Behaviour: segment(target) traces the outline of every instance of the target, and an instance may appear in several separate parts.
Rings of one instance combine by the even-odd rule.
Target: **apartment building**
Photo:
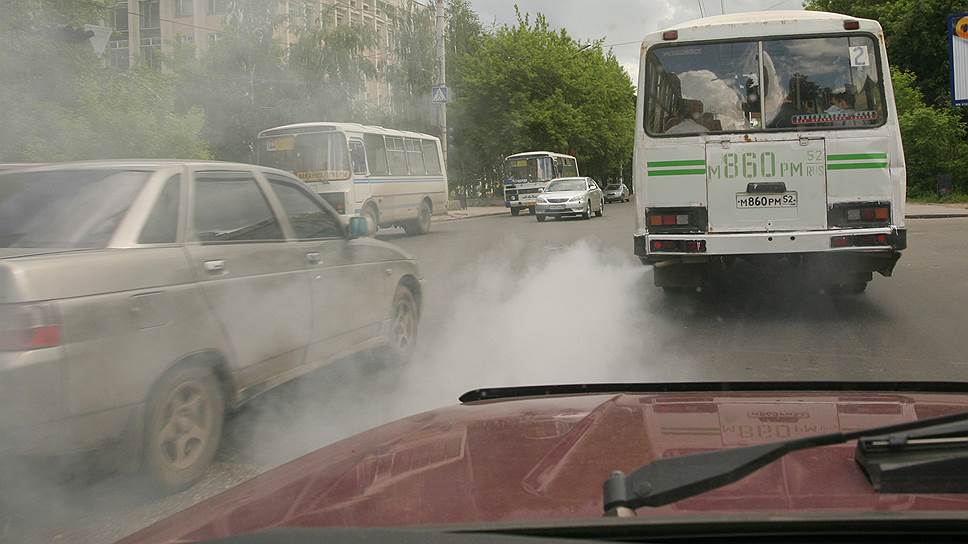
[[[160,54],[178,43],[192,43],[198,52],[202,52],[213,42],[219,39],[223,20],[230,7],[231,0],[120,0],[111,10],[108,22],[115,30],[106,53],[111,64],[123,70],[139,62],[160,68]],[[284,23],[275,31],[289,43],[296,41],[298,29],[314,24],[349,25],[369,29],[376,33],[377,44],[374,50],[364,53],[373,58],[392,59],[397,20],[395,15],[406,9],[429,9],[425,4],[414,0],[264,0],[277,3],[277,13],[285,15]],[[387,105],[389,100],[389,86],[381,79],[367,81],[364,100],[369,105]]]

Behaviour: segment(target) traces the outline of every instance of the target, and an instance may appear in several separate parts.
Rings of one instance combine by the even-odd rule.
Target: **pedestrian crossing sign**
[[[439,104],[444,104],[448,102],[448,90],[447,86],[443,85],[433,86],[431,95],[432,99],[432,103]]]

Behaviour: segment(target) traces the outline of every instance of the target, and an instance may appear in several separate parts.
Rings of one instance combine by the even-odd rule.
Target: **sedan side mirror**
[[[362,237],[368,236],[373,232],[368,218],[360,216],[355,216],[351,218],[350,216],[348,230],[350,239],[354,239]]]

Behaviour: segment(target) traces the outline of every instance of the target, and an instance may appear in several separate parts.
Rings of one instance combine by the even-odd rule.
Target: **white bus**
[[[537,196],[552,179],[563,177],[580,177],[576,158],[570,155],[544,151],[536,151],[515,154],[505,158],[505,167],[504,198],[506,207],[510,208],[511,214],[516,216],[524,209],[529,209],[533,214]]]
[[[331,204],[346,221],[350,215],[367,216],[376,227],[402,226],[409,234],[423,234],[430,230],[432,215],[447,213],[448,190],[446,174],[439,139],[429,135],[350,123],[317,122],[288,125],[264,130],[258,134],[257,145],[257,163],[292,172]]]
[[[773,11],[719,16],[692,21],[645,37],[640,63],[634,174],[636,211],[635,252],[644,263],[654,265],[655,284],[673,290],[699,287],[717,276],[715,272],[742,259],[755,263],[784,261],[800,268],[830,292],[863,292],[874,271],[889,277],[906,243],[904,216],[906,182],[905,165],[883,35],[877,21],[812,11]]]

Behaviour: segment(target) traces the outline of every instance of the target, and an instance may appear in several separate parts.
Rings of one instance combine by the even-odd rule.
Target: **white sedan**
[[[594,215],[600,217],[604,215],[604,198],[603,193],[596,181],[588,177],[575,177],[571,178],[558,178],[551,181],[543,193],[536,200],[535,215],[538,222],[543,222],[548,217],[579,216],[589,220]]]

